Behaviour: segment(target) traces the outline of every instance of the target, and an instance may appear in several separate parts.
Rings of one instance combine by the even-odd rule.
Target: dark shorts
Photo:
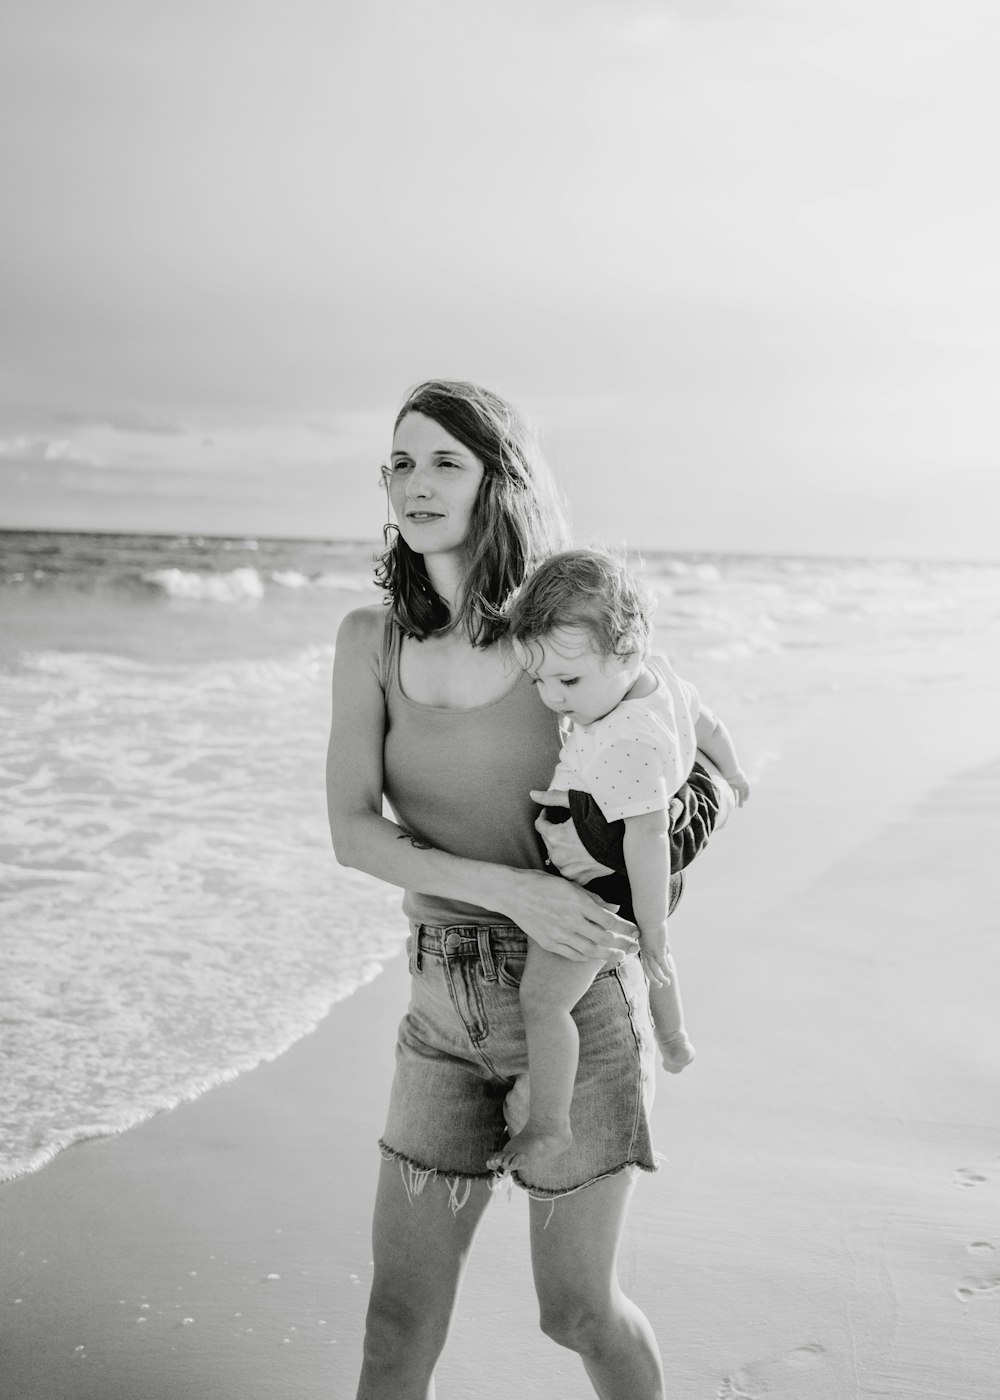
[[[624,849],[624,820],[607,821],[595,799],[587,792],[570,790],[570,808],[548,808],[545,813],[552,822],[571,818],[583,845],[593,858],[617,873],[589,881],[586,887],[606,902],[616,905],[621,917],[632,920],[634,916],[629,885],[625,872]],[[687,780],[674,796],[682,806],[670,826],[671,874],[669,912],[673,912],[683,892],[683,871],[706,846],[719,820],[723,797],[719,782],[700,761],[696,761]]]

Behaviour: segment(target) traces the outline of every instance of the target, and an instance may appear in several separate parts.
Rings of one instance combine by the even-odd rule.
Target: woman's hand
[[[534,802],[544,807],[560,807],[568,809],[570,805],[569,793],[562,790],[549,789],[545,790],[530,790],[529,795]]]
[[[525,934],[545,950],[572,960],[584,960],[617,955],[623,957],[637,949],[637,930],[633,924],[618,916],[615,909],[570,881],[536,871],[510,871],[514,878],[511,888],[501,907]]]

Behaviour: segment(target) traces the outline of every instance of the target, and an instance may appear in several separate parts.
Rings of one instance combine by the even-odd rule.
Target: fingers
[[[593,936],[584,935],[590,939],[587,945],[590,958],[612,956],[621,959],[636,951],[638,947],[637,937],[605,929],[595,925],[593,929]]]
[[[573,961],[592,961],[609,957],[620,959],[635,948],[634,944],[617,948],[610,946],[607,942],[568,930],[554,936],[550,933],[544,940],[540,938],[535,940],[548,951]]]
[[[606,901],[587,889],[580,887],[582,892],[589,901],[590,905],[605,912],[600,918],[592,909],[585,916],[610,927],[624,927],[631,931],[635,931],[635,925],[618,916],[619,904]],[[610,920],[604,916],[610,916]]]
[[[572,942],[566,939],[557,946],[550,947],[551,951],[572,961],[593,961],[595,956],[595,946],[593,942]]]
[[[594,936],[573,932],[564,932],[555,937],[550,936],[544,940],[536,940],[549,951],[574,961],[590,961],[609,958],[617,962],[636,951],[638,945],[637,940],[593,926]]]
[[[638,931],[635,925],[619,917],[614,911],[617,906],[603,905],[595,901],[597,908],[594,912],[585,915],[587,933],[600,948],[612,952],[620,952],[624,955],[634,951],[638,944]]]
[[[673,979],[668,970],[656,960],[651,959],[643,955],[643,965],[648,981],[653,985],[660,988],[670,987]]]
[[[530,872],[530,879],[522,880],[522,891],[527,897],[510,911],[521,928],[543,949],[573,960],[603,960],[609,956],[619,958],[634,952],[637,946],[638,931],[635,926],[617,914],[617,905],[605,903],[570,881],[557,879],[540,872]]]
[[[533,801],[543,806],[552,806],[569,807],[569,795],[566,791],[554,790],[530,790],[529,794]]]
[[[617,914],[615,906],[600,904],[599,911],[585,916],[589,927],[600,929],[602,944],[610,948],[622,948],[630,950],[635,947],[638,941],[638,930],[635,925]]]

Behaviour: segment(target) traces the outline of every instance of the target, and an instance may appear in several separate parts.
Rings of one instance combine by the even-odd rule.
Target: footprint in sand
[[[965,1302],[976,1296],[1000,1292],[1000,1275],[993,1275],[979,1279],[965,1279],[958,1286],[956,1290],[957,1296]]]
[[[729,1376],[724,1377],[716,1393],[715,1400],[758,1400],[773,1390],[778,1390],[791,1379],[785,1373],[815,1366],[825,1358],[825,1350],[819,1343],[810,1343],[793,1349],[782,1356],[769,1361],[753,1362],[739,1368]]]
[[[973,1187],[983,1184],[987,1179],[983,1174],[968,1168],[959,1168],[953,1173],[952,1182],[956,1187],[964,1188]]]

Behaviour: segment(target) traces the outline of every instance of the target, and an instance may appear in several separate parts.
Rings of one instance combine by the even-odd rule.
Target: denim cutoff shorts
[[[527,937],[512,924],[435,927],[414,924],[407,942],[411,974],[411,1001],[398,1033],[395,1071],[386,1126],[380,1145],[384,1157],[398,1160],[417,1191],[431,1175],[448,1179],[454,1202],[457,1184],[496,1177],[486,1166],[487,1158],[527,1122],[528,1092],[526,1039],[518,989],[526,957]],[[517,1183],[539,1198],[566,1195],[630,1167],[653,1171],[658,1165],[652,1146],[649,1120],[655,1085],[655,1045],[644,974],[637,954],[631,954],[615,967],[601,972],[572,1012],[580,1037],[580,1056],[570,1111],[573,1145],[530,1182],[513,1174]]]

